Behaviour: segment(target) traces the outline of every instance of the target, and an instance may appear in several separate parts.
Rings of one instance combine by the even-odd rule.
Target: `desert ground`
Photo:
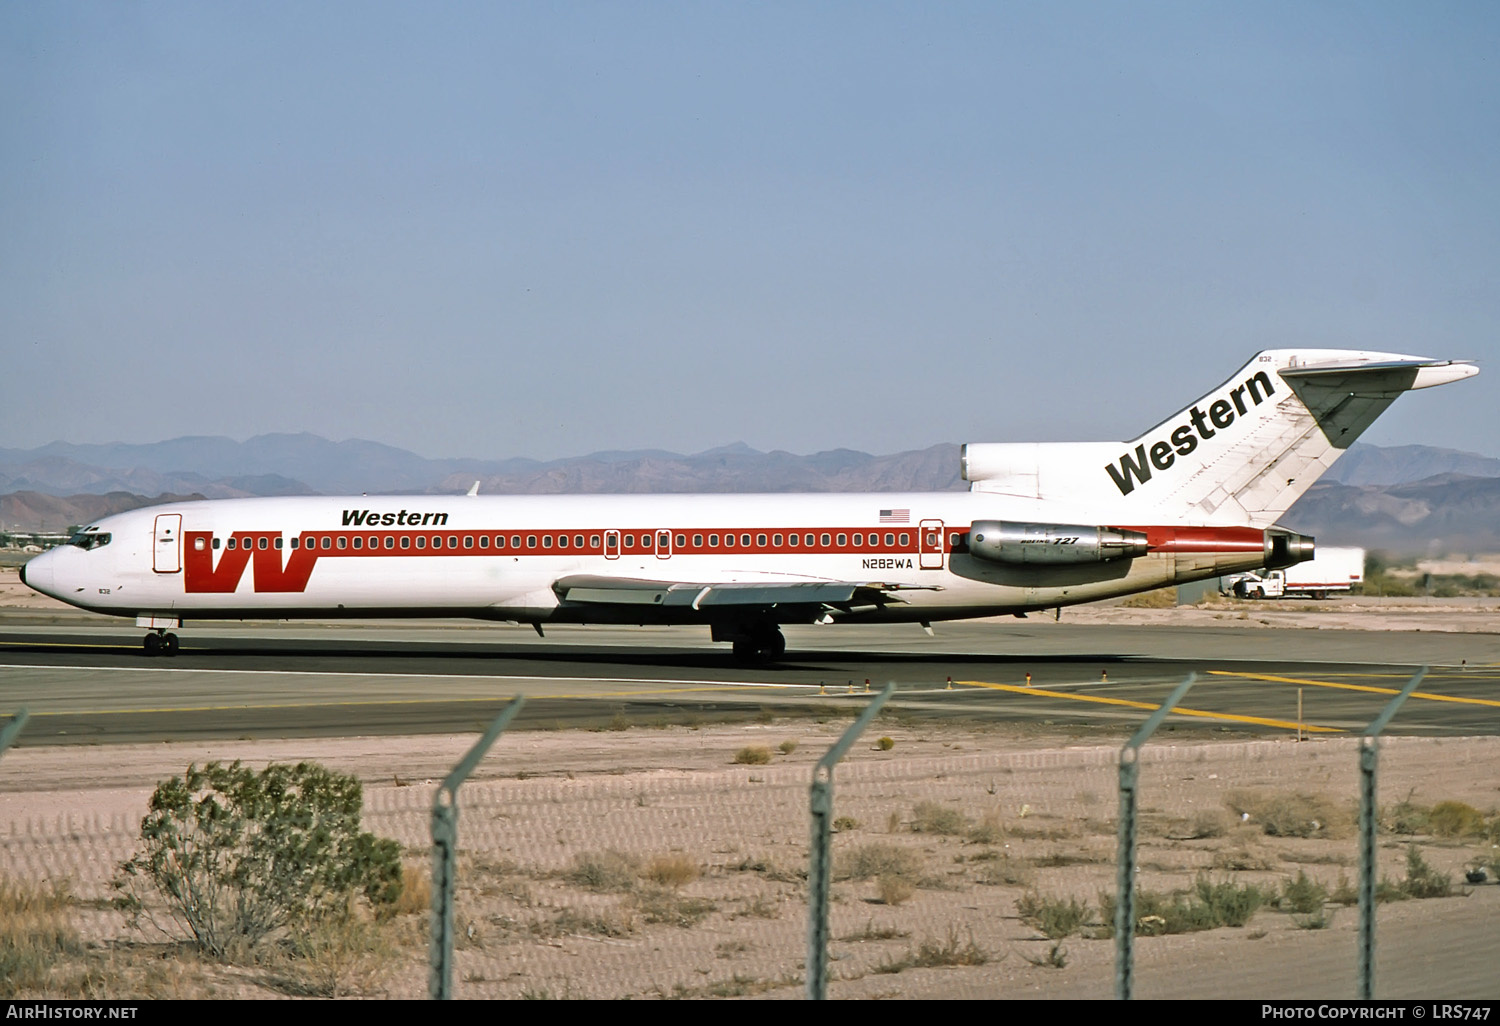
[[[66,887],[39,917],[62,940],[20,996],[146,997],[425,996],[430,807],[436,784],[475,739],[465,735],[11,749],[0,760],[0,878],[8,889]],[[504,736],[461,792],[456,994],[474,998],[800,997],[804,991],[809,782],[813,765],[849,723],[845,714],[743,724],[635,725],[591,732],[531,730]],[[1106,998],[1113,994],[1113,942],[1102,933],[1101,897],[1114,891],[1119,731],[918,722],[892,715],[877,720],[836,771],[831,995],[838,998]],[[1355,995],[1355,909],[1344,903],[1356,874],[1357,740],[1179,736],[1168,725],[1142,759],[1138,890],[1164,896],[1204,886],[1256,887],[1260,905],[1243,925],[1137,938],[1136,992],[1141,998],[1347,998]],[[118,866],[137,849],[140,820],[156,782],[212,760],[252,764],[316,760],[364,783],[364,828],[401,842],[410,888],[398,911],[305,953],[270,947],[223,964],[192,954],[179,932],[132,922],[109,904]],[[1381,871],[1395,896],[1412,876],[1411,855],[1452,884],[1451,896],[1391,901],[1380,906],[1376,993],[1381,997],[1500,998],[1500,888],[1495,882],[1500,738],[1389,738],[1381,748]],[[1500,600],[1369,604],[1346,599],[1325,603],[1215,603],[1188,609],[1089,608],[1064,614],[1107,622],[1246,623],[1277,627],[1497,631]],[[0,608],[45,612],[44,599],[22,595],[0,582]],[[1445,801],[1473,811],[1454,829],[1429,812]],[[1483,866],[1487,880],[1467,885],[1465,872]]]

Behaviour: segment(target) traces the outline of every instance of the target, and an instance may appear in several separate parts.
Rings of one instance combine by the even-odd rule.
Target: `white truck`
[[[1302,596],[1322,599],[1332,593],[1349,591],[1352,585],[1362,582],[1365,559],[1364,548],[1317,548],[1314,558],[1283,570],[1266,570],[1230,575],[1220,579],[1220,594],[1246,598],[1273,598]]]

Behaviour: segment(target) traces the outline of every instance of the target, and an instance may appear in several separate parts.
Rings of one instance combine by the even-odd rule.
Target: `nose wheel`
[[[145,636],[143,644],[144,650],[147,655],[163,655],[172,656],[177,654],[179,647],[179,639],[174,633],[158,630]]]

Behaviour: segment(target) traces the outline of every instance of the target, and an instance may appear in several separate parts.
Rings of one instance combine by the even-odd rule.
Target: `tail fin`
[[[1131,442],[1010,446],[965,446],[964,473],[976,490],[1066,502],[1090,510],[1106,521],[1165,517],[1203,524],[1269,527],[1402,392],[1466,378],[1479,372],[1472,363],[1373,352],[1328,350],[1274,350],[1261,353],[1224,384]]]

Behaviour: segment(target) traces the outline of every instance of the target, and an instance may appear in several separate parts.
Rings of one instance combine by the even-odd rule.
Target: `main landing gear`
[[[746,666],[763,666],[780,660],[785,654],[786,644],[784,636],[777,625],[759,626],[746,630],[744,634],[733,639],[733,654],[736,661]]]
[[[158,629],[146,635],[143,644],[146,655],[159,655],[173,656],[177,654],[179,649],[179,639],[175,633],[168,632],[163,629]]]

